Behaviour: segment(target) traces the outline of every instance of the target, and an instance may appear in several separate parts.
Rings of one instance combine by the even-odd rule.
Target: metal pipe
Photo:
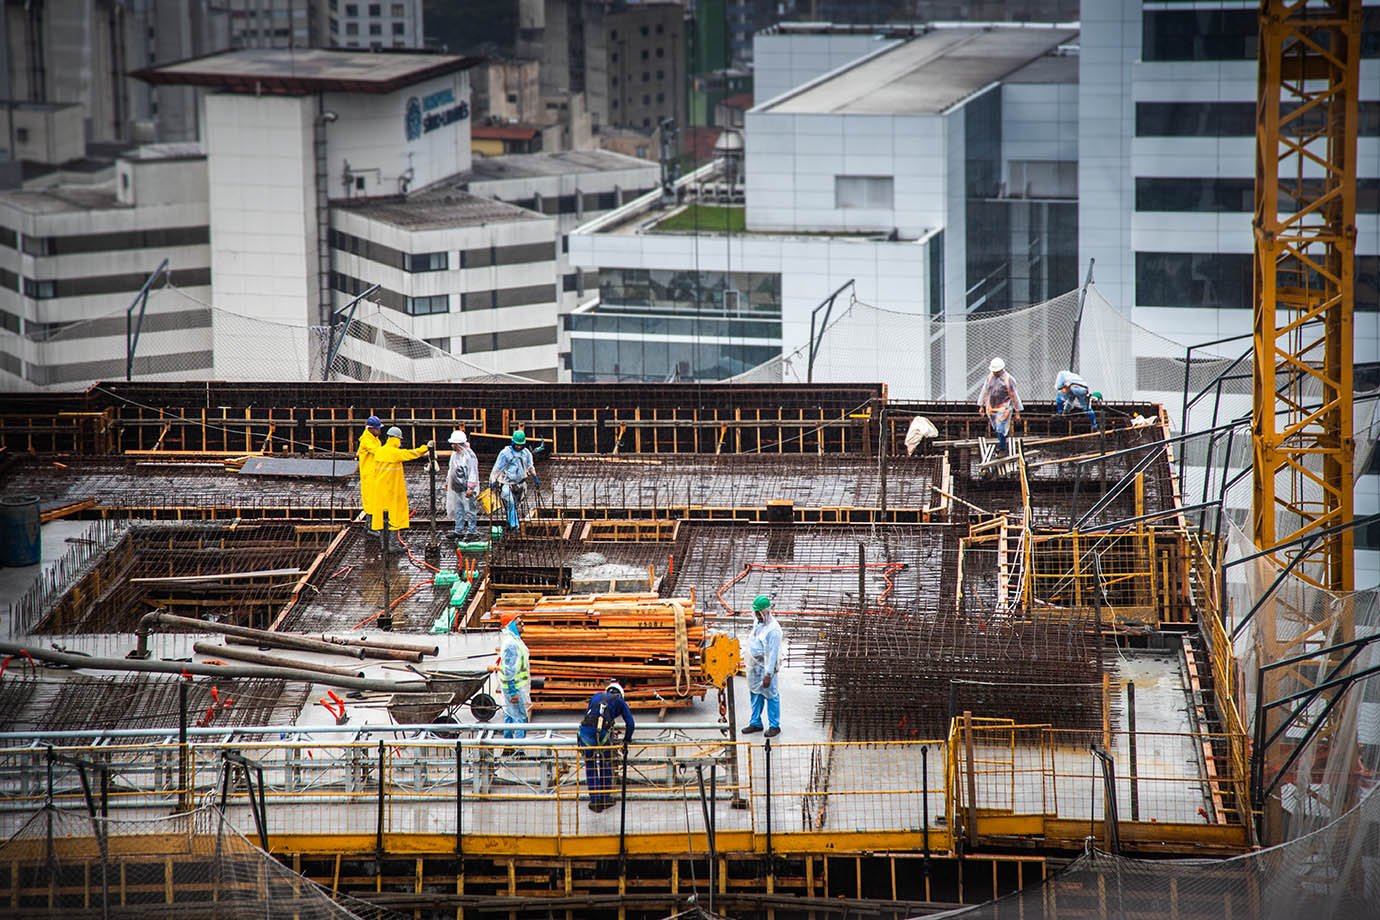
[[[1135,682],[1128,682],[1126,687],[1127,697],[1127,715],[1130,799],[1131,821],[1139,821],[1139,804],[1137,740],[1135,691]]]
[[[431,692],[430,685],[424,681],[397,682],[388,680],[357,678],[316,673],[293,668],[252,665],[234,666],[216,666],[203,663],[94,657],[64,653],[49,649],[30,648],[18,643],[0,642],[0,654],[27,654],[36,659],[78,670],[104,670],[154,673],[191,674],[204,676],[278,679],[320,684],[344,689],[392,693],[418,693]],[[284,725],[258,729],[273,733],[283,732]],[[46,733],[25,732],[21,736],[32,738]],[[78,736],[91,737],[94,732],[89,729]],[[104,735],[108,732],[95,732]]]
[[[319,637],[322,641],[337,645],[384,649],[419,653],[424,656],[437,656],[440,650],[438,645],[416,645],[398,641],[372,639],[368,638],[335,637],[323,634]]]
[[[284,643],[272,639],[262,640],[240,637],[227,637],[227,642],[238,645],[262,645],[286,649],[306,651],[317,651],[327,654],[370,659],[400,661],[411,663],[421,663],[423,659],[423,652],[414,650],[387,649],[375,646],[352,646],[328,642],[323,643],[329,648],[321,648],[314,645],[319,640],[305,639],[314,644],[312,648],[299,648],[297,644],[298,637],[291,634],[274,634],[275,636],[286,635],[289,641]]]
[[[474,723],[359,724],[298,726],[290,725],[187,728],[188,737],[220,737],[244,734],[300,735],[339,734],[385,732],[392,733],[441,732],[499,732],[507,730],[578,732],[579,722],[504,723]],[[140,728],[97,731],[90,729],[62,730],[33,730],[0,732],[0,742],[13,741],[32,742],[42,739],[73,740],[88,739],[97,735],[103,738],[175,738],[178,734],[178,728]],[[401,683],[364,679],[351,679],[353,683],[366,683],[386,686],[381,692],[423,692],[415,682]],[[707,723],[683,723],[665,726],[677,732],[694,731],[723,732],[727,729],[722,722]],[[254,670],[256,676],[262,676],[263,668],[249,669],[196,666],[209,676],[240,676],[240,670]],[[122,666],[139,663],[120,659],[92,659],[85,656],[63,656],[62,664],[72,663],[91,668],[91,661],[115,661]],[[155,669],[161,672],[179,672],[185,664],[178,662],[149,662],[169,667]],[[494,739],[491,746],[514,746],[511,740]],[[528,741],[525,747],[552,747],[560,745]],[[272,669],[274,673],[266,676],[283,677],[279,672],[289,669]],[[5,644],[0,643],[0,654],[7,654]],[[315,679],[305,675],[288,679]],[[321,680],[322,685],[335,685],[331,681]],[[37,652],[30,651],[36,658],[40,657]]]
[[[141,618],[136,628],[137,646],[132,658],[149,659],[148,638],[153,626],[158,625],[182,627],[197,632],[207,632],[256,640],[262,644],[282,648],[348,656],[362,659],[366,654],[362,651],[344,651],[330,643],[305,637],[229,624],[214,623],[198,619],[173,615],[158,611],[152,611]]]
[[[195,642],[192,649],[198,654],[216,656],[263,665],[289,667],[317,673],[359,677],[363,674],[355,669],[338,667],[289,658],[283,658],[248,649],[227,645],[219,645],[208,642]]]

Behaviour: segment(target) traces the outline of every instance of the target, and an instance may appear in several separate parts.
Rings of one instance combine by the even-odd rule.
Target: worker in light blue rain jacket
[[[636,724],[624,697],[623,688],[616,682],[610,682],[605,690],[591,697],[579,728],[578,740],[585,762],[586,778],[589,791],[589,808],[598,813],[613,805],[612,787],[615,746],[611,743],[614,719],[622,718],[626,729],[623,739],[624,747],[631,741]]]
[[[452,452],[448,465],[446,480],[446,507],[454,522],[453,534],[457,540],[475,540],[479,537],[477,523],[477,496],[479,488],[478,461],[465,433],[457,429],[448,437]]]
[[[1070,370],[1061,370],[1057,375],[1055,384],[1056,390],[1055,408],[1057,414],[1063,414],[1075,409],[1084,411],[1094,431],[1098,429],[1096,414],[1091,406],[1091,390],[1087,382],[1079,375]]]
[[[1008,439],[1014,421],[1019,421],[1023,407],[1014,378],[1006,372],[1004,360],[998,356],[990,362],[989,373],[978,396],[978,408],[987,418],[991,429],[997,438],[999,453],[1006,454],[1008,450]]]
[[[531,703],[531,686],[528,648],[521,637],[523,626],[521,618],[513,614],[506,614],[503,618],[503,626],[500,636],[499,680],[504,704],[504,724],[525,724],[528,720]],[[525,738],[525,730],[504,731],[503,738]]]
[[[748,641],[747,679],[751,702],[751,721],[743,730],[743,734],[762,732],[764,728],[762,718],[765,707],[767,718],[766,737],[773,737],[780,734],[779,672],[782,638],[781,628],[771,611],[771,599],[760,594],[753,602],[755,622]]]
[[[512,433],[511,443],[505,446],[498,456],[491,473],[490,480],[491,486],[500,493],[507,512],[507,523],[509,531],[516,531],[519,527],[518,506],[521,500],[526,479],[529,475],[538,489],[540,485],[531,454],[525,445],[526,438],[524,430],[518,429]]]

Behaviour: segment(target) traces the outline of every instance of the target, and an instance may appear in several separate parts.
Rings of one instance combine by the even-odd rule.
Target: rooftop
[[[73,185],[31,190],[16,190],[0,191],[0,203],[29,214],[54,214],[106,209],[120,209],[128,206],[119,203],[114,189],[108,185],[92,186]]]
[[[947,27],[932,30],[784,98],[764,111],[786,114],[938,114],[1041,57],[1079,34],[1073,29],[1057,27],[1025,27],[999,28]]]
[[[121,159],[144,161],[155,161],[204,158],[207,154],[199,142],[171,142],[142,145],[121,153]]]
[[[474,160],[470,173],[472,181],[479,181],[594,173],[655,167],[653,163],[611,151],[599,150],[577,150],[571,151],[518,154],[479,158]]]
[[[474,195],[447,185],[433,187],[410,196],[337,201],[332,204],[339,209],[409,230],[428,230],[542,219],[541,215],[503,202]]]
[[[471,136],[475,138],[497,140],[530,140],[538,136],[540,132],[538,128],[528,125],[472,125],[471,130]]]
[[[135,71],[132,75],[153,85],[196,85],[237,93],[300,95],[324,91],[386,94],[426,80],[467,69],[479,63],[477,58],[416,52],[372,52],[319,49],[246,49],[226,52]]]

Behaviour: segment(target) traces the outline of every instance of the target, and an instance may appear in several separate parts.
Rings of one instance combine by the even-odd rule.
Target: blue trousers
[[[780,720],[780,704],[779,695],[769,698],[762,694],[750,693],[751,703],[751,725],[762,727],[762,712],[765,705],[769,722],[768,727],[774,727],[779,728]]]
[[[989,426],[997,438],[999,454],[1006,455],[1008,448],[1008,440],[1014,413],[1014,407],[1008,403],[992,409],[988,416]]]
[[[615,748],[608,745],[607,736],[602,742],[598,739],[594,728],[582,726],[579,730],[578,741],[585,764],[586,779],[591,805],[606,805],[612,802],[611,790],[613,782],[613,770],[615,754]]]
[[[507,512],[507,524],[510,531],[519,529],[518,505],[523,491],[521,487],[515,488],[512,483],[504,482],[501,487],[501,496]]]
[[[476,497],[469,497],[462,494],[457,496],[454,526],[454,532],[458,534],[471,533],[477,531],[477,517],[478,503]]]
[[[1090,395],[1087,388],[1079,386],[1070,386],[1070,392],[1067,396],[1061,391],[1056,393],[1055,407],[1057,413],[1061,414],[1074,409],[1082,410],[1088,418],[1094,430],[1098,428],[1096,416],[1090,405]]]
[[[519,702],[512,702],[510,693],[505,692],[503,697],[504,707],[504,724],[522,724],[528,722],[528,711],[530,703],[530,691],[522,690],[517,694]],[[526,734],[525,730],[503,731],[503,738],[525,739]]]

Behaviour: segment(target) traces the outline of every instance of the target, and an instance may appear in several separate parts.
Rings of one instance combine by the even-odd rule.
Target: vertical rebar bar
[[[1139,821],[1139,805],[1137,741],[1135,689],[1135,682],[1128,682],[1126,687],[1127,699],[1127,724],[1128,734],[1129,778],[1131,821]]]

